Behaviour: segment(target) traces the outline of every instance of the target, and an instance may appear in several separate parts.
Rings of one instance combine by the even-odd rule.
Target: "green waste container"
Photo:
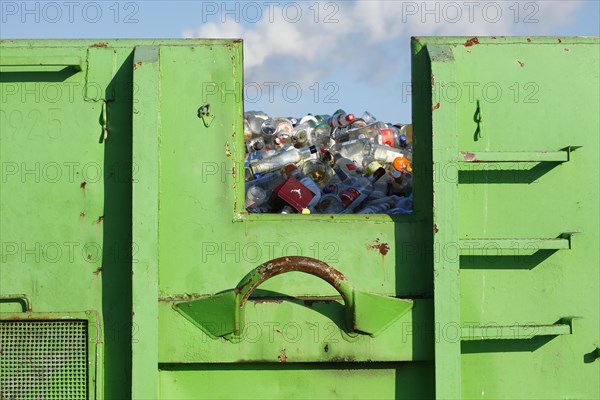
[[[21,40],[0,42],[1,138],[0,391],[5,398],[141,399],[258,398],[600,398],[600,298],[598,188],[600,39],[596,38],[426,37],[412,39],[412,105],[415,134],[413,215],[257,215],[244,212],[243,143],[243,43],[239,40]]]

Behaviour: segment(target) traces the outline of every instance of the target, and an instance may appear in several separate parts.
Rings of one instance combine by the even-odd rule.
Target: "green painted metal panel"
[[[326,368],[333,376],[320,379],[324,388],[318,395],[333,398],[345,398],[349,392],[346,381],[332,378],[358,366],[358,362],[387,362],[391,372],[407,361],[427,363],[425,382],[432,381],[433,339],[431,270],[426,261],[433,256],[421,245],[426,232],[431,232],[431,209],[424,200],[412,216],[319,216],[247,215],[244,210],[243,166],[242,107],[242,43],[238,41],[195,41],[186,46],[160,46],[160,123],[157,160],[146,160],[159,165],[158,250],[158,333],[159,391],[163,397],[219,397],[278,396],[274,388],[265,388],[244,396],[247,388],[256,384],[256,373],[266,382],[277,381],[295,365],[317,370]],[[321,260],[343,274],[356,290],[351,298],[356,299],[358,330],[378,331],[370,324],[386,313],[376,307],[380,295],[385,300],[418,298],[412,310],[374,336],[349,332],[343,304],[336,289],[318,278],[295,271],[274,276],[254,291],[245,308],[245,321],[234,341],[210,337],[235,331],[228,304],[234,304],[234,292],[224,292],[235,287],[249,271],[268,261],[285,256],[302,256]],[[395,382],[409,376],[397,378],[390,372],[387,384],[377,389],[378,397],[397,397]],[[420,179],[414,194],[427,200],[431,179]],[[198,117],[197,110],[207,102],[214,117],[209,124]],[[220,392],[200,383],[212,375],[226,386]],[[308,387],[316,374],[297,372],[298,385]],[[430,387],[407,390],[407,396],[420,397],[432,394]],[[215,369],[227,368],[229,375],[210,373]],[[245,371],[247,364],[254,364],[255,374]],[[414,371],[420,368],[411,364],[401,371]],[[363,379],[358,372],[352,374],[358,382]],[[233,324],[227,328],[217,324],[228,322]],[[193,304],[191,312],[184,312],[189,304]],[[178,388],[171,379],[182,382]]]
[[[408,216],[249,215],[243,210],[242,43],[238,40],[1,41],[0,48],[1,232],[0,297],[0,318],[97,314],[96,381],[90,393],[98,398],[524,398],[600,398],[599,327],[598,185],[599,79],[599,38],[496,38],[413,38],[412,46],[415,214]],[[274,259],[297,260],[296,256],[320,260],[330,267],[310,270],[293,268],[263,279],[248,272]],[[197,110],[208,103],[212,117],[200,118]],[[213,323],[231,322],[231,326],[208,326]]]
[[[0,185],[0,298],[22,293],[31,300],[32,309],[24,314],[6,315],[20,310],[15,302],[0,302],[1,319],[50,319],[90,312],[98,315],[98,357],[89,358],[89,372],[97,371],[90,381],[90,398],[130,398],[131,350],[131,206],[131,94],[132,90],[131,61],[132,43],[119,47],[93,41],[0,41],[0,155],[2,178]]]
[[[418,38],[413,41],[413,83],[420,84],[415,97],[415,130],[433,118],[434,168],[440,168],[441,176],[434,183],[435,198],[440,200],[434,211],[436,238],[443,234],[443,242],[436,249],[435,270],[446,268],[449,260],[458,267],[435,287],[435,323],[460,326],[462,334],[460,348],[442,343],[436,343],[436,397],[441,398],[596,398],[600,396],[600,366],[595,356],[600,336],[598,304],[600,292],[598,242],[598,144],[600,97],[598,38]],[[441,133],[447,142],[456,138],[456,147],[434,145]],[[455,218],[449,227],[436,221],[449,215]],[[422,61],[427,68],[414,71],[415,61]],[[457,250],[452,253],[443,252],[445,245]]]

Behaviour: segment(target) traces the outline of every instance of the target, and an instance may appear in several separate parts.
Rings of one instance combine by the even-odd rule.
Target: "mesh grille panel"
[[[87,321],[0,321],[0,400],[64,400],[87,399],[88,382],[87,373]]]

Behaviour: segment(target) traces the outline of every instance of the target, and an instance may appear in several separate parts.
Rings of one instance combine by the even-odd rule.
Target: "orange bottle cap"
[[[393,164],[394,168],[398,171],[402,172],[403,171],[412,172],[412,168],[408,159],[403,157],[398,157],[394,159]]]

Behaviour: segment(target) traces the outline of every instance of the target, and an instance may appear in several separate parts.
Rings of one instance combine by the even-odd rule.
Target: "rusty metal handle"
[[[271,260],[255,268],[240,280],[234,289],[227,290],[210,296],[187,302],[177,303],[173,305],[178,312],[213,338],[222,337],[234,342],[240,339],[244,324],[244,306],[250,296],[257,287],[268,279],[281,274],[294,271],[303,272],[321,278],[335,288],[344,300],[345,320],[345,330],[347,334],[368,334],[374,336],[411,310],[413,306],[412,300],[394,298],[365,292],[355,289],[341,272],[324,262],[310,258],[298,256],[291,256]]]
[[[284,273],[296,271],[306,273],[321,278],[335,288],[340,293],[346,305],[352,303],[352,291],[347,278],[341,272],[329,265],[319,260],[300,256],[290,256],[274,259],[262,264],[251,271],[243,278],[239,282],[234,290],[239,299],[239,307],[243,308],[245,303],[252,293],[260,284],[273,277]]]
[[[32,312],[32,305],[30,299],[24,294],[17,294],[15,295],[0,295],[0,303],[18,303],[22,306],[23,312]]]
[[[272,277],[285,273],[294,271],[306,273],[321,278],[335,288],[340,294],[344,301],[347,327],[351,330],[354,304],[353,288],[346,277],[339,271],[331,266],[319,260],[300,256],[290,256],[274,259],[262,264],[251,271],[245,276],[240,281],[234,289],[235,296],[234,301],[234,333],[239,334],[244,324],[244,305],[254,290],[261,284]]]

